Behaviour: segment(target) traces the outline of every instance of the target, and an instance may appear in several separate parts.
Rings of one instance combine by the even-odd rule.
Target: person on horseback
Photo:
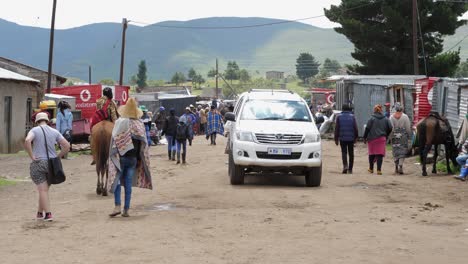
[[[91,120],[91,124],[90,126],[91,130],[98,123],[103,120],[107,120],[113,123],[118,119],[119,115],[117,111],[117,107],[113,99],[113,95],[112,90],[109,86],[103,89],[103,96],[96,101],[96,105],[97,109]],[[93,160],[91,165],[95,165],[95,157],[93,152]],[[89,140],[92,146],[92,138],[90,135]]]

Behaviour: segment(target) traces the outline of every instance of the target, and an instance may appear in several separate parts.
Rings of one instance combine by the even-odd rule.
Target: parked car
[[[310,187],[321,186],[322,167],[321,138],[310,111],[306,103],[298,94],[284,90],[252,90],[242,94],[236,104],[234,112],[226,113],[225,119],[231,121],[230,134],[229,169],[230,182],[234,185],[243,184],[245,172],[279,172],[305,175],[306,185]]]

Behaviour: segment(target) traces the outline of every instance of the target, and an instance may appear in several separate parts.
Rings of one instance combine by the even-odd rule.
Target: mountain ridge
[[[214,68],[216,57],[220,62],[220,69],[223,70],[228,60],[236,60],[240,67],[262,74],[269,70],[279,70],[294,75],[295,61],[300,52],[310,52],[320,63],[326,58],[336,59],[342,64],[355,62],[350,55],[354,47],[344,36],[337,33],[332,29],[321,28],[299,22],[265,18],[210,17],[184,21],[167,21],[141,26],[129,25],[127,32],[125,67],[125,81],[137,72],[138,61],[146,59],[149,79],[169,79],[175,71],[187,72],[192,67],[204,75],[210,68]],[[96,23],[78,27],[56,30],[54,47],[54,72],[67,77],[76,77],[87,80],[88,64],[93,67],[93,82],[106,78],[118,79],[121,44],[122,23]],[[0,55],[27,64],[43,69],[47,68],[49,38],[49,29],[20,25],[0,18],[0,35],[7,37],[0,46]],[[448,39],[447,46],[455,44],[462,36],[458,32],[465,32],[468,26],[459,29],[456,34]],[[462,46],[462,57],[468,58],[468,49]],[[244,27],[261,24],[275,24],[270,26]],[[235,26],[245,28],[222,28]],[[201,29],[196,27],[210,27],[210,29]]]

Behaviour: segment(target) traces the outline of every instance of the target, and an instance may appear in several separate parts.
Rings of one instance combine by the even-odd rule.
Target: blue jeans
[[[186,155],[187,145],[187,140],[181,140],[183,141],[176,140],[177,148],[177,160],[180,160],[180,156],[182,149],[183,151],[183,156]]]
[[[172,136],[166,135],[166,139],[168,143],[168,151],[176,151],[176,145],[174,141],[173,143],[174,139],[174,136]]]
[[[136,169],[137,161],[137,157],[120,157],[120,161],[121,171],[117,175],[119,181],[116,187],[114,194],[115,205],[120,207],[121,203],[121,183],[123,183],[125,190],[125,200],[124,209],[128,210],[130,206],[131,197],[132,189],[132,182]]]
[[[468,154],[466,154],[462,155],[464,154],[460,155],[456,158],[457,163],[462,167],[465,166],[466,162],[468,159]]]

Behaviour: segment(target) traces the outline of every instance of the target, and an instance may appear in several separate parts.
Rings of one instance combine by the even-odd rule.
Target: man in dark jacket
[[[169,160],[171,160],[175,161],[176,151],[176,140],[175,140],[178,121],[178,117],[175,116],[175,109],[170,109],[170,114],[166,119],[163,130],[162,135],[166,135],[166,137],[168,145],[168,154]]]
[[[345,174],[347,173],[352,174],[353,167],[354,161],[354,145],[356,141],[358,136],[358,132],[357,123],[349,105],[345,103],[342,107],[342,113],[337,116],[336,122],[335,135],[334,137],[336,145],[340,144],[341,148],[342,156],[343,169],[342,173]],[[348,161],[348,154],[349,156],[349,164]]]

